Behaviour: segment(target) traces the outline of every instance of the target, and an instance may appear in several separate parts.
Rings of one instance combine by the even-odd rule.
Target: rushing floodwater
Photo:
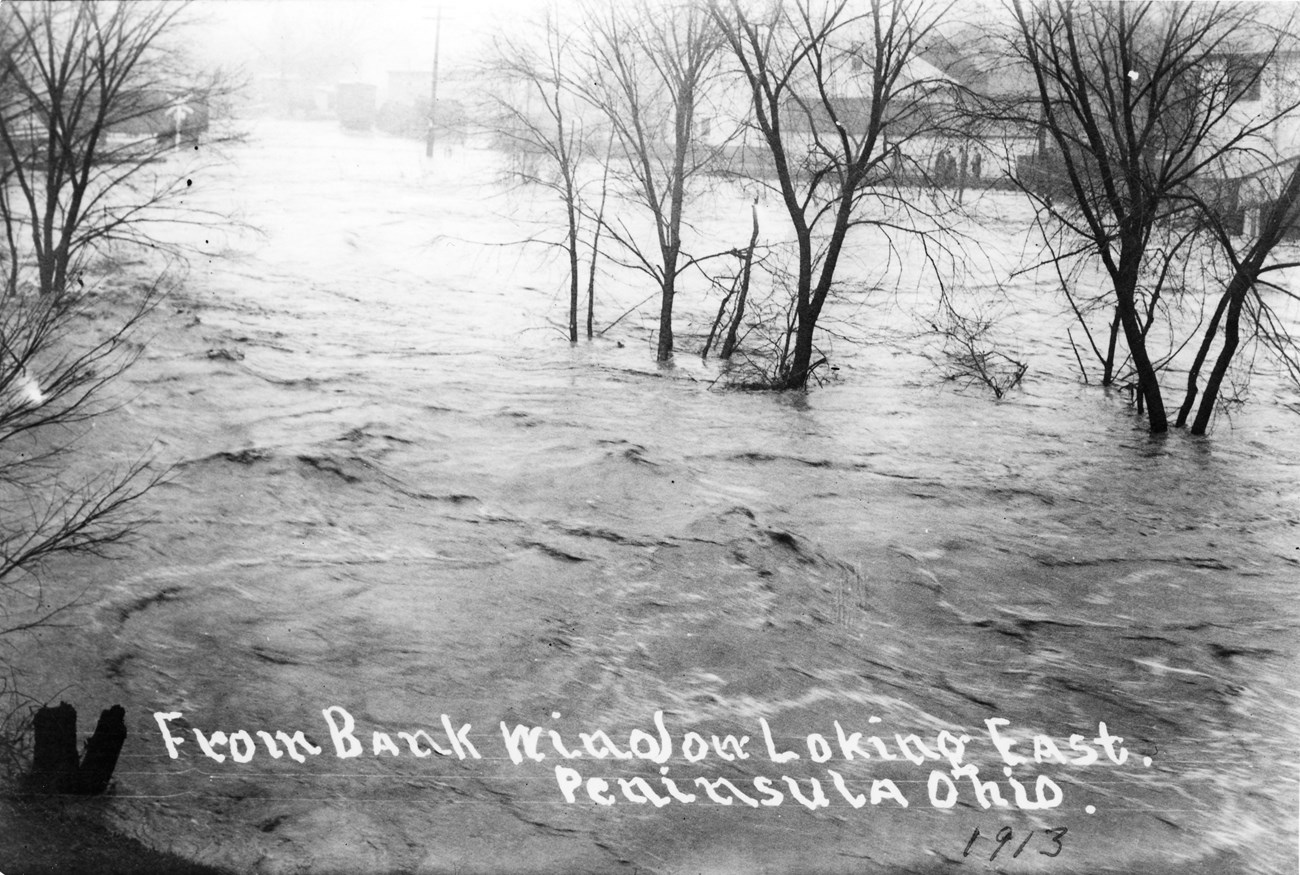
[[[1011,339],[1031,367],[1025,386],[1002,402],[955,389],[896,338],[917,327],[908,307],[930,307],[934,291],[912,281],[841,310],[862,325],[865,344],[834,343],[837,379],[805,396],[722,392],[713,368],[685,355],[671,370],[653,366],[649,306],[597,342],[570,347],[547,321],[563,317],[562,268],[532,248],[482,246],[532,233],[509,219],[543,208],[523,195],[492,194],[493,155],[463,148],[424,167],[418,143],[343,136],[327,124],[263,127],[227,171],[194,180],[195,203],[242,212],[261,237],[212,229],[129,381],[130,403],[98,426],[100,443],[134,455],[150,438],[177,474],[147,500],[157,519],[120,563],[66,563],[63,576],[93,589],[82,630],[46,635],[27,657],[54,691],[71,682],[83,712],[121,700],[131,718],[113,819],[150,843],[242,870],[272,871],[985,871],[992,842],[962,862],[969,834],[1069,827],[1059,858],[1043,833],[1005,871],[1286,871],[1296,839],[1296,581],[1300,564],[1300,448],[1288,396],[1269,381],[1210,440],[1150,439],[1119,399],[1076,384],[1059,299],[1026,285]],[[553,766],[507,760],[498,723],[541,725],[579,747],[578,733],[604,729],[621,747],[661,709],[671,734],[751,735],[749,761],[671,759],[669,778],[722,777],[752,791],[754,776],[821,777],[828,807],[691,804],[564,804]],[[1052,768],[1066,800],[1050,812],[983,812],[964,782],[958,806],[942,811],[926,801],[927,764],[807,760],[806,735],[854,731],[883,736],[966,731],[983,778],[1003,779],[983,721],[1001,716],[1028,754],[1031,734],[1095,736],[1099,720],[1126,740],[1128,764]],[[320,710],[334,704],[354,716],[361,736],[425,729],[446,746],[438,715],[469,724],[483,758],[335,757]],[[300,765],[287,757],[218,764],[203,756],[188,728],[303,731],[326,751]],[[874,778],[892,778],[911,803],[852,806],[832,786],[829,767],[864,794]],[[662,789],[657,763],[571,760],[584,777],[643,777]],[[180,711],[181,759],[168,760],[153,711]],[[604,322],[644,297],[644,291],[601,286]],[[760,717],[801,760],[778,766],[763,751]],[[717,305],[682,297],[683,337]],[[747,205],[736,200],[734,237],[747,237]],[[776,204],[765,204],[765,228],[777,228]]]

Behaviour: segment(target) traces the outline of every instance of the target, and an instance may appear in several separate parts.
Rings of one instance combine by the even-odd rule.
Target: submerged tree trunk
[[[607,145],[601,187],[601,195],[593,233],[592,251],[587,290],[586,334],[588,341],[594,337],[594,295],[595,277],[598,259],[601,234],[604,224],[604,219],[607,200],[609,169],[612,162],[613,132]]]
[[[33,723],[34,737],[34,757],[27,784],[31,791],[40,795],[79,794],[98,795],[108,788],[127,735],[124,707],[116,705],[102,712],[94,734],[87,742],[85,756],[79,760],[77,744],[77,714],[74,707],[65,702],[56,707],[44,707],[37,711]]]
[[[1189,411],[1194,400],[1195,380],[1215,333],[1219,316],[1224,310],[1223,301],[1227,303],[1224,327],[1224,343],[1216,359],[1191,428],[1191,435],[1202,435],[1206,433],[1224,379],[1239,345],[1241,313],[1247,296],[1257,280],[1263,261],[1281,236],[1284,220],[1289,211],[1289,204],[1274,208],[1259,239],[1238,267],[1210,326],[1189,378],[1189,396],[1183,407]],[[1296,193],[1298,175],[1293,177],[1290,189],[1292,200]]]
[[[681,81],[676,97],[675,137],[672,175],[669,181],[669,209],[666,227],[659,229],[668,242],[663,251],[663,274],[659,338],[657,360],[663,362],[671,359],[674,343],[671,320],[681,253],[681,229],[684,209],[687,159],[692,140],[692,127],[694,111],[694,80],[688,77]]]
[[[1106,356],[1103,365],[1103,371],[1102,386],[1112,386],[1114,379],[1114,369],[1116,345],[1121,323],[1120,315],[1117,307],[1111,326]]]
[[[71,793],[75,789],[77,781],[78,759],[76,730],[77,718],[75,709],[66,702],[56,707],[44,707],[36,712],[33,723],[34,735],[33,761],[28,782],[31,791],[40,795]]]
[[[102,711],[94,733],[87,743],[86,751],[79,770],[78,792],[88,795],[99,795],[107,790],[127,735],[124,709],[120,704]]]
[[[597,232],[597,236],[593,243],[592,257],[589,272],[587,291],[586,326],[586,336],[588,340],[592,340],[594,333],[594,295],[595,275],[599,241]]]
[[[737,302],[734,309],[727,334],[719,356],[724,359],[729,359],[735,350],[739,328],[744,316],[752,270],[753,257],[759,233],[759,225],[756,205],[751,205],[752,223],[751,239],[745,253]]]
[[[812,313],[812,303],[801,303],[797,308],[797,323],[794,338],[794,350],[780,388],[791,389],[802,389],[806,388],[812,367],[813,340],[816,326],[816,315]]]
[[[1165,433],[1168,428],[1167,418],[1155,369],[1148,355],[1135,318],[1131,313],[1123,318],[1126,337],[1130,346],[1135,368],[1138,375],[1138,391],[1146,404],[1149,429],[1152,434]]]
[[[1118,312],[1134,367],[1138,377],[1137,391],[1145,403],[1150,433],[1159,434],[1167,431],[1168,425],[1156,371],[1147,351],[1144,333],[1138,319],[1135,298],[1138,275],[1139,258],[1126,253],[1121,255],[1120,268],[1115,278]]]
[[[702,349],[701,354],[702,359],[707,359],[709,353],[726,312],[727,305],[735,294],[737,289],[733,283],[733,288],[727,292],[719,306],[718,310]]]
[[[675,290],[675,276],[670,274],[664,277],[661,292],[661,306],[656,361],[664,362],[672,358],[674,342],[672,327],[672,313]]]
[[[815,321],[810,312],[813,275],[812,242],[811,233],[807,227],[796,225],[796,235],[799,252],[799,259],[793,323],[786,331],[785,344],[781,354],[779,370],[774,388],[787,389],[801,389],[806,387],[807,373],[811,360]],[[794,344],[793,357],[789,349],[792,339]]]
[[[1186,394],[1175,421],[1175,427],[1181,428],[1185,426],[1198,396],[1198,382],[1201,370],[1206,360],[1231,296],[1229,291],[1221,297],[1193,361],[1188,373]]]
[[[1194,435],[1205,435],[1224,379],[1239,345],[1241,313],[1247,296],[1255,284],[1267,258],[1296,217],[1296,208],[1300,200],[1300,164],[1292,168],[1278,197],[1266,213],[1261,215],[1258,236],[1246,255],[1238,264],[1225,296],[1228,303],[1224,333],[1224,344],[1215,362],[1191,430]],[[1207,350],[1217,325],[1212,323],[1201,351]],[[1190,409],[1192,398],[1188,398],[1183,407]],[[1189,376],[1189,395],[1195,390]],[[1203,361],[1204,356],[1198,356],[1197,369]]]
[[[568,249],[570,273],[569,341],[575,344],[578,340],[578,322],[580,279],[579,269],[578,232],[576,209],[576,193],[566,174],[568,226]]]
[[[1224,344],[1216,360],[1191,429],[1192,435],[1204,435],[1207,429],[1209,421],[1215,406],[1221,385],[1239,343],[1239,329],[1240,315],[1248,283],[1244,281],[1240,283],[1234,278],[1234,285],[1240,285],[1239,293],[1233,294],[1229,304],[1224,329]]]
[[[820,362],[814,363],[812,358],[816,325],[822,308],[830,293],[838,263],[851,223],[854,206],[853,195],[862,177],[862,167],[848,174],[840,189],[834,222],[820,267],[816,286],[812,288],[812,241],[810,233],[801,237],[800,274],[794,356],[785,381],[785,388],[796,389],[806,388],[811,372]]]

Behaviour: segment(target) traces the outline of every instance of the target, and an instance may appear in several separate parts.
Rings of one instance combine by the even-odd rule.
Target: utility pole
[[[429,111],[426,145],[426,157],[433,157],[436,135],[436,108],[438,84],[439,53],[440,49],[441,12],[442,7],[438,4],[435,22],[435,40],[431,87],[431,99]]]

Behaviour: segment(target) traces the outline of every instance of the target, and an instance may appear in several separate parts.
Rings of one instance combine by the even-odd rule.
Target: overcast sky
[[[305,69],[326,82],[361,81],[382,85],[389,70],[431,70],[438,17],[441,12],[440,69],[450,89],[457,75],[471,69],[489,47],[492,34],[504,26],[540,14],[553,0],[444,0],[440,2],[407,0],[201,0],[195,6],[197,52],[206,62],[246,68],[253,76],[300,75]]]
[[[459,97],[475,83],[474,66],[488,54],[494,34],[541,18],[550,6],[562,21],[577,14],[576,0],[265,0],[198,0],[192,8],[198,21],[196,50],[205,64],[242,67],[253,77],[287,76],[307,79],[326,88],[340,82],[366,82],[385,88],[388,71],[432,71],[435,35],[440,17],[440,96]],[[953,23],[996,8],[997,0],[958,0],[950,18]]]

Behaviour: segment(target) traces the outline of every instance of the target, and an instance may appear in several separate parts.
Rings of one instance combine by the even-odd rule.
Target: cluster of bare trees
[[[673,302],[683,276],[694,270],[706,286],[719,276],[709,267],[735,257],[738,264],[722,356],[735,350],[758,244],[757,225],[747,247],[685,238],[694,229],[689,209],[716,179],[736,176],[736,150],[756,149],[761,172],[747,175],[749,182],[781,199],[793,237],[791,265],[781,265],[791,296],[764,386],[803,388],[824,358],[815,357],[818,318],[833,289],[844,245],[853,229],[868,225],[887,233],[934,234],[936,213],[902,191],[903,173],[917,174],[901,146],[936,130],[945,121],[927,116],[924,103],[934,84],[908,66],[946,9],[877,1],[864,13],[845,0],[820,6],[772,5],[756,13],[739,4],[686,2],[607,5],[586,10],[566,28],[553,14],[544,20],[541,37],[499,42],[496,71],[517,88],[497,97],[503,135],[537,160],[522,163],[515,175],[554,190],[567,215],[566,249],[570,266],[570,339],[576,341],[580,251],[595,250],[602,233],[612,248],[604,257],[645,274],[654,285],[660,303],[656,356],[666,362],[674,353]],[[582,163],[598,156],[600,139],[607,138],[600,179],[601,205],[593,210],[584,194]],[[612,182],[620,198],[636,207],[638,220],[608,216],[604,199]],[[740,93],[743,112],[730,117],[718,107]],[[588,333],[594,261],[588,271]]]
[[[1196,346],[1175,425],[1184,426],[1195,407],[1192,433],[1204,434],[1245,328],[1290,362],[1296,361],[1294,342],[1271,308],[1261,277],[1289,265],[1271,259],[1273,251],[1296,218],[1300,152],[1273,139],[1300,110],[1300,69],[1287,74],[1281,63],[1295,46],[1291,19],[1274,20],[1249,4],[1075,4],[1062,0],[1030,6],[1015,0],[1013,50],[1033,76],[1036,98],[1020,108],[1026,120],[1037,120],[1051,142],[1049,169],[1064,180],[1062,193],[1021,180],[1038,207],[1054,266],[1080,259],[1102,264],[1109,286],[1094,304],[1110,327],[1099,344],[1078,301],[1071,298],[1107,384],[1117,378],[1117,341],[1121,335],[1132,365],[1135,387],[1152,432],[1164,432],[1169,424],[1159,375],[1183,347]],[[1162,337],[1169,347],[1163,357],[1154,348],[1156,322],[1173,306],[1211,302],[1213,314],[1201,331],[1179,331],[1175,319]],[[1256,186],[1266,200],[1255,228],[1229,228],[1243,184]],[[1216,346],[1217,352],[1197,408],[1200,373]]]
[[[512,174],[521,181],[539,184],[555,193],[566,214],[564,248],[570,271],[569,340],[577,341],[581,253],[589,246],[587,336],[593,334],[592,295],[601,235],[615,246],[611,256],[651,281],[661,302],[656,358],[668,361],[674,351],[673,304],[680,276],[716,255],[685,252],[682,233],[688,226],[687,210],[696,182],[718,153],[697,135],[697,116],[718,76],[722,40],[704,8],[687,3],[669,14],[646,5],[588,10],[566,30],[556,11],[544,18],[539,36],[499,40],[495,70],[515,90],[495,97],[500,132],[522,157]],[[613,185],[640,215],[631,225],[625,218],[605,220],[605,197]],[[603,148],[599,203],[593,210],[584,190],[596,181],[584,177],[584,165]]]
[[[97,282],[94,259],[108,259],[124,245],[159,243],[150,233],[155,221],[196,221],[175,202],[190,176],[172,153],[195,151],[215,81],[185,76],[170,40],[184,7],[174,4],[85,2],[7,2],[0,6],[0,219],[4,232],[0,253],[5,268],[0,293],[0,636],[56,625],[77,594],[51,593],[41,569],[56,555],[81,552],[101,553],[130,534],[138,522],[131,508],[160,478],[144,461],[110,468],[79,455],[79,438],[110,401],[105,392],[140,351],[129,336],[160,298],[160,279],[126,283],[113,294],[90,296]]]
[[[547,182],[567,211],[571,285],[570,339],[576,341],[580,266],[586,273],[589,337],[600,239],[608,249],[600,257],[644,272],[660,300],[657,359],[674,354],[673,303],[688,272],[725,295],[704,351],[721,335],[729,356],[745,336],[745,307],[756,264],[787,303],[764,317],[777,326],[760,386],[804,389],[826,359],[818,351],[823,309],[841,286],[845,254],[871,244],[892,255],[896,239],[909,237],[933,275],[941,308],[953,299],[937,253],[962,253],[960,195],[973,174],[1018,188],[1031,202],[1049,256],[1033,268],[1056,278],[1083,331],[1082,345],[1069,333],[1085,381],[1091,377],[1082,349],[1094,356],[1101,384],[1129,386],[1153,433],[1167,430],[1166,385],[1175,372],[1186,386],[1174,423],[1202,434],[1221,403],[1223,382],[1247,345],[1273,351],[1296,377],[1297,349],[1274,302],[1293,295],[1268,280],[1290,264],[1274,255],[1296,219],[1300,150],[1287,151],[1300,105],[1293,22],[1285,13],[1244,4],[1049,2],[1028,4],[1013,0],[983,24],[974,49],[1019,79],[1019,87],[984,94],[927,60],[956,27],[955,7],[940,0],[769,0],[644,0],[638,5],[596,3],[567,22],[547,18],[544,39],[501,42],[497,69],[514,88],[497,95],[512,133],[534,157],[526,177]],[[705,240],[692,212],[705,188],[733,179],[780,202],[786,221],[760,244],[756,214],[750,242]],[[1033,152],[995,162],[988,131],[1017,131]],[[952,320],[937,331],[997,358]],[[639,213],[605,207],[610,194]],[[537,124],[539,101],[549,124]]]

